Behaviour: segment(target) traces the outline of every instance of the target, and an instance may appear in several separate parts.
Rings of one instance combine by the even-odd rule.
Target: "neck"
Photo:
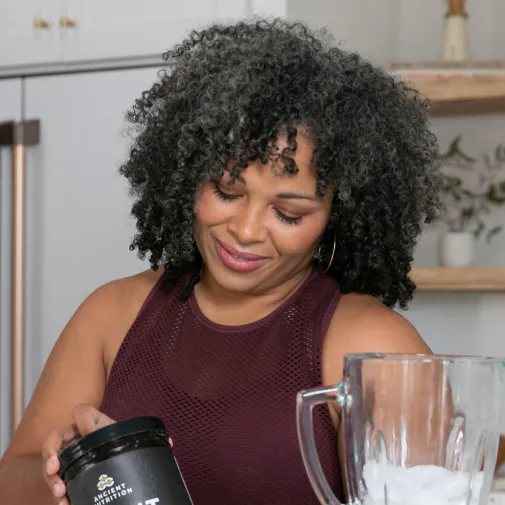
[[[195,296],[200,309],[206,317],[216,323],[231,326],[236,326],[254,322],[266,316],[278,307],[294,293],[313,270],[310,265],[302,270],[296,272],[284,282],[272,288],[266,288],[253,293],[242,293],[228,290],[217,283],[205,268],[201,280],[195,287]]]

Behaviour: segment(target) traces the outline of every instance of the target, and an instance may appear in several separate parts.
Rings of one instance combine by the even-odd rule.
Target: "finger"
[[[97,411],[96,411],[99,415],[97,422],[96,420],[97,425],[96,429],[99,429],[110,425],[115,424],[115,420],[112,419],[106,415],[101,412]]]
[[[76,428],[74,426],[70,426],[64,429],[52,430],[47,436],[42,449],[42,459],[45,467],[45,471],[48,475],[52,475],[58,472],[59,468],[59,463],[58,454],[66,444],[75,439],[78,435]]]
[[[73,410],[72,414],[74,419],[74,421],[81,436],[86,435],[96,430],[96,423],[97,417],[94,408],[90,406],[86,405],[77,405]]]
[[[93,432],[96,430],[109,425],[115,422],[107,416],[96,409],[88,405],[79,405],[74,408],[73,413],[75,423],[80,434],[83,436]]]
[[[63,446],[67,444],[72,441],[79,436],[76,426],[72,425],[66,427],[52,430],[47,435],[42,448],[42,456],[51,456],[52,454],[56,454],[60,452]]]
[[[169,443],[171,447],[172,449],[173,447],[173,441],[170,437],[169,439]]]
[[[56,503],[61,503],[62,499],[66,497],[66,488],[65,484],[60,477],[56,474],[52,474],[52,469],[50,473],[47,472],[46,465],[43,464],[43,475],[45,480],[47,484],[50,488]]]
[[[57,501],[61,501],[61,499],[66,498],[66,494],[67,492],[65,484],[58,476],[51,476],[46,478],[46,481],[50,488],[53,495],[57,500]]]

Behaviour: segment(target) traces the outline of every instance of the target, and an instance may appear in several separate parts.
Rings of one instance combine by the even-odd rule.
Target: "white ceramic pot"
[[[446,16],[444,30],[444,40],[442,54],[442,60],[447,61],[465,61],[469,59],[468,23],[467,18],[463,16],[456,15],[452,15],[447,17]]]
[[[473,264],[475,253],[475,238],[473,234],[469,232],[444,232],[440,238],[440,262],[441,266],[450,267],[463,267],[470,266]]]

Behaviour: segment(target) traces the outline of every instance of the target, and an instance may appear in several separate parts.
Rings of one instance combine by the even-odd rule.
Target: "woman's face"
[[[282,164],[272,166],[272,162],[265,165],[258,160],[249,164],[242,172],[243,182],[238,180],[232,185],[227,172],[221,180],[205,183],[197,194],[195,224],[195,240],[205,264],[206,272],[217,283],[228,290],[243,292],[263,292],[281,284],[293,276],[307,269],[318,246],[319,240],[326,227],[330,212],[332,195],[329,190],[323,198],[316,195],[315,168],[310,165],[314,146],[310,140],[298,133],[295,159],[299,172],[294,176],[284,175]],[[279,153],[286,145],[286,140],[278,140]]]

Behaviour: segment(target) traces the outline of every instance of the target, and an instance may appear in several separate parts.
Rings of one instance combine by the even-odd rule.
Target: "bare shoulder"
[[[130,276],[110,281],[96,289],[88,298],[85,302],[92,303],[107,301],[113,306],[117,304],[124,308],[125,304],[131,304],[136,305],[139,300],[143,300],[148,294],[162,274],[162,269],[156,271],[149,269],[137,274]]]
[[[372,296],[352,293],[343,296],[333,316],[326,335],[323,347],[323,383],[328,384],[334,384],[341,379],[344,355],[350,353],[376,352],[381,353],[414,353],[431,354],[431,351],[412,324],[400,314],[385,306]]]
[[[66,333],[75,326],[86,327],[90,334],[96,335],[98,339],[102,335],[113,335],[119,333],[133,322],[145,299],[161,275],[162,271],[147,270],[138,274],[111,281],[97,288],[83,301],[66,327]]]
[[[44,439],[49,430],[72,422],[72,409],[79,404],[87,404],[98,408],[101,403],[107,380],[107,376],[118,349],[144,301],[160,276],[162,272],[147,271],[140,274],[110,282],[96,289],[83,301],[57,339],[48,359],[29,404],[24,414],[15,436],[5,454],[3,461],[18,455],[39,454]]]
[[[89,296],[80,309],[87,313],[83,315],[97,330],[96,334],[102,337],[104,364],[105,368],[108,374],[121,344],[128,330],[134,321],[146,299],[163,273],[162,269],[155,270],[147,270],[135,275],[114,280],[100,287]]]

